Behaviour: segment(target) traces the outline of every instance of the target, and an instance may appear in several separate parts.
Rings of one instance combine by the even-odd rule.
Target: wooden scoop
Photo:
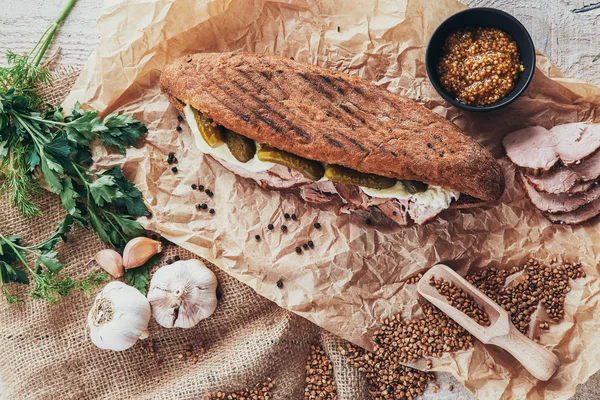
[[[425,298],[469,332],[484,344],[492,344],[500,347],[507,351],[513,356],[536,378],[542,381],[548,381],[560,366],[559,358],[549,350],[541,345],[536,343],[524,335],[513,326],[506,311],[450,268],[440,264],[429,269],[419,281],[417,287],[419,293]],[[491,325],[487,327],[481,325],[471,318],[448,303],[445,297],[439,293],[435,287],[430,285],[429,281],[432,274],[436,279],[441,278],[447,282],[451,282],[456,286],[472,296],[477,303],[482,306],[489,317]]]

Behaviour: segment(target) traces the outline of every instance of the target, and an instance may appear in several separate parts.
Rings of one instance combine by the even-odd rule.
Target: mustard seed
[[[487,28],[480,27],[460,29],[449,36],[444,43],[443,52],[438,64],[438,75],[443,87],[458,99],[466,104],[484,106],[496,103],[507,96],[514,88],[519,75],[524,70],[516,42],[505,32],[495,28]]]

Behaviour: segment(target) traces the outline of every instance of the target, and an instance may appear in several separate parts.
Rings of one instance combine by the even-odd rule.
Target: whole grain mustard
[[[449,36],[444,43],[443,52],[438,65],[438,75],[443,86],[447,91],[466,104],[480,106],[491,105],[506,97],[513,89],[518,76],[524,70],[516,42],[505,32],[495,28],[480,28],[472,28],[460,29]]]

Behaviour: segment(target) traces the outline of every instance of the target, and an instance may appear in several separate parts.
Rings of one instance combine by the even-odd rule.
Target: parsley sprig
[[[57,257],[57,252],[54,248],[62,240],[66,240],[66,235],[71,229],[73,221],[72,216],[67,216],[59,225],[53,234],[48,238],[40,243],[30,246],[24,246],[20,244],[20,237],[16,235],[5,237],[0,234],[0,278],[3,283],[17,282],[15,283],[29,284],[33,279],[34,287],[27,295],[35,299],[45,299],[51,304],[56,304],[60,297],[65,296],[74,289],[79,289],[89,293],[90,288],[109,278],[105,273],[92,273],[87,279],[77,282],[67,276],[58,273],[65,265],[61,263]],[[3,285],[2,289],[8,303],[16,303],[24,301],[8,291],[7,287]],[[35,260],[35,265],[31,266],[27,259],[28,255]],[[19,263],[24,269],[14,267]]]
[[[135,219],[147,213],[140,191],[124,176],[120,167],[114,167],[101,173],[90,169],[92,162],[91,142],[98,141],[124,155],[127,147],[135,145],[148,130],[142,123],[128,115],[113,113],[103,118],[95,111],[83,111],[78,104],[68,114],[59,106],[45,105],[37,90],[39,85],[48,85],[52,79],[51,73],[40,64],[58,28],[77,0],[68,0],[59,18],[47,30],[29,55],[19,55],[9,52],[7,58],[9,66],[0,69],[0,194],[8,190],[10,201],[26,216],[40,216],[41,209],[34,196],[44,184],[59,197],[68,214],[55,233],[48,239],[39,244],[27,247],[19,245],[18,236],[0,236],[0,280],[4,283],[34,283],[34,290],[29,293],[31,297],[47,299],[51,304],[76,287],[85,291],[99,276],[90,276],[88,280],[78,283],[58,272],[65,266],[58,261],[54,247],[75,223],[96,232],[103,242],[120,251],[130,239],[144,234],[143,228]],[[148,267],[141,267],[127,272],[126,280],[135,284],[138,289],[145,291],[148,279]],[[2,290],[9,302],[19,301],[3,285]],[[38,258],[33,268],[27,264],[27,253]]]

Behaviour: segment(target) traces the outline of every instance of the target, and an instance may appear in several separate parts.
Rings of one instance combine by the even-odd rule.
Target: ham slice
[[[578,164],[573,165],[569,167],[563,166],[555,169],[541,176],[535,176],[529,173],[526,174],[528,180],[535,186],[536,190],[555,194],[562,193],[576,193],[588,190],[592,185],[600,176],[600,151],[597,151],[595,154]]]
[[[342,199],[350,205],[357,209],[367,210],[371,207],[377,207],[388,217],[401,225],[406,225],[411,218],[416,224],[423,224],[435,217],[445,209],[445,207],[420,204],[416,203],[409,199],[402,200],[391,198],[374,198],[367,195],[357,186],[346,185],[338,183],[334,183],[335,188]]]
[[[590,124],[582,122],[573,123],[555,126],[550,131],[555,138],[556,142],[556,151],[565,166],[575,164],[587,158],[595,153],[600,147],[600,125],[596,124]]]
[[[423,224],[437,215],[446,208],[414,203],[409,200],[401,200],[390,198],[374,198],[367,195],[357,186],[335,183],[327,180],[315,182],[305,177],[298,171],[279,165],[262,172],[252,172],[216,158],[214,159],[232,172],[242,177],[252,179],[264,188],[279,190],[299,188],[301,197],[308,203],[325,204],[340,198],[345,204],[341,211],[348,212],[355,210],[364,210],[369,211],[371,207],[377,207],[388,217],[400,225],[407,225],[411,219],[418,224]]]
[[[584,160],[595,154],[600,147],[600,124],[574,123],[555,126],[550,130],[537,126],[525,128],[509,133],[503,140],[503,145],[509,159],[519,167],[547,172],[555,166],[560,159],[565,166],[578,165]]]
[[[568,224],[572,225],[579,224],[583,223],[599,215],[600,213],[600,199],[597,199],[586,205],[571,212],[565,213],[550,214],[546,214],[546,216],[551,222],[555,223]]]
[[[552,168],[559,158],[555,149],[556,145],[554,137],[549,130],[540,126],[534,126],[511,132],[503,138],[503,145],[506,151],[508,158],[515,164],[523,168],[548,170]]]
[[[573,194],[564,193],[554,194],[537,191],[531,183],[520,174],[520,179],[526,193],[533,204],[540,210],[547,213],[565,213],[574,211],[583,206],[600,198],[600,186],[595,185],[589,190],[584,192]]]
[[[308,185],[302,186],[300,189],[300,194],[304,201],[315,204],[323,204],[328,203],[340,197],[339,196],[332,181],[326,181],[322,181],[314,182]]]

